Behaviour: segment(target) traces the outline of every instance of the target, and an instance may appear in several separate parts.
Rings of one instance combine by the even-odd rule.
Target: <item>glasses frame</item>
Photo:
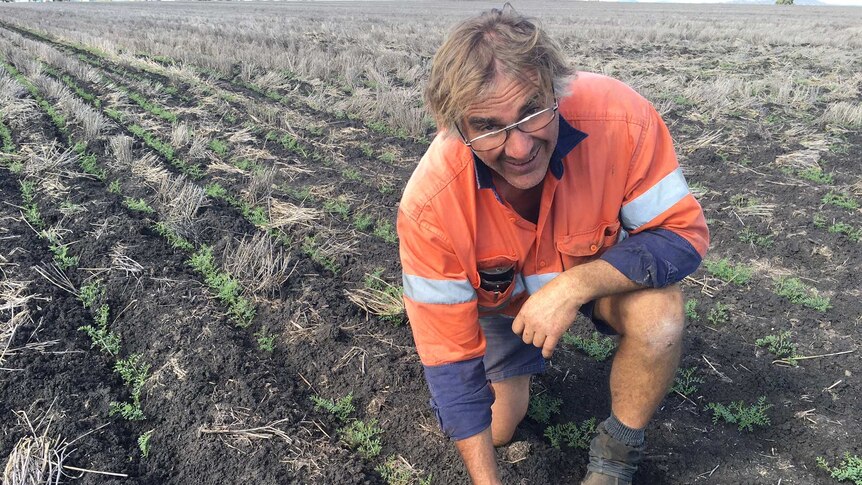
[[[554,107],[549,107],[536,112],[516,122],[494,131],[480,135],[469,140],[467,140],[460,128],[456,124],[456,127],[464,143],[474,151],[479,152],[484,152],[494,150],[503,146],[508,140],[510,132],[516,128],[524,133],[533,133],[547,127],[555,118],[559,108],[558,100],[554,97]],[[549,111],[553,111],[554,115],[547,124],[539,128],[529,131],[522,129],[520,125]],[[505,131],[505,136],[501,144],[493,148],[483,149],[477,149],[473,147],[473,143],[477,140],[498,135]]]

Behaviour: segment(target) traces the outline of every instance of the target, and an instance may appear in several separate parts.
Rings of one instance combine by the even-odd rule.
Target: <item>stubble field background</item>
[[[29,472],[22,459],[43,454],[82,483],[467,483],[466,473],[452,445],[439,433],[400,303],[400,272],[394,223],[400,191],[435,131],[420,98],[430,59],[450,25],[487,7],[483,3],[286,2],[282,3],[214,3],[20,4],[0,6],[0,352],[0,457],[8,463],[4,479]],[[862,134],[862,8],[711,5],[700,6],[518,2],[516,9],[539,18],[578,69],[613,75],[634,87],[655,105],[669,126],[690,188],[704,207],[713,243],[704,266],[682,283],[688,305],[681,377],[647,430],[648,454],[635,483],[802,484],[840,482],[817,464],[819,456],[840,478],[841,462],[860,456],[860,270],[862,266]],[[588,323],[578,319],[547,373],[534,379],[536,401],[510,446],[498,450],[504,483],[577,483],[587,464],[575,427],[609,413],[607,382],[611,359],[597,361],[581,348],[599,350],[612,342],[592,341]],[[743,400],[746,410],[761,398],[766,421],[745,431],[716,417],[715,408]]]

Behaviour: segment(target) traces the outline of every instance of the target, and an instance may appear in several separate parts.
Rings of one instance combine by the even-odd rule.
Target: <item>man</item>
[[[644,430],[672,382],[679,359],[684,318],[682,294],[676,283],[696,269],[708,247],[708,234],[701,208],[689,191],[676,160],[669,131],[650,104],[621,82],[592,73],[572,73],[555,43],[531,21],[507,6],[464,21],[455,28],[435,56],[426,95],[427,105],[436,117],[440,131],[407,184],[399,210],[398,224],[407,313],[432,397],[431,402],[444,433],[454,440],[474,484],[499,483],[494,447],[508,443],[528,408],[530,376],[543,371],[560,338],[581,311],[604,333],[621,335],[610,377],[612,410],[591,444],[589,470],[582,484],[630,484],[643,452]]]

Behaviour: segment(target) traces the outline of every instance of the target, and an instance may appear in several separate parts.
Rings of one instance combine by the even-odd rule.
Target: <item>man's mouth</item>
[[[524,166],[530,163],[535,160],[535,159],[538,155],[540,149],[536,149],[536,152],[527,160],[521,163],[517,163],[510,161],[509,164],[517,167]]]

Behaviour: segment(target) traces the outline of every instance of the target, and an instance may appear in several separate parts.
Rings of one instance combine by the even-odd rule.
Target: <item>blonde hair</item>
[[[486,11],[455,26],[433,58],[429,82],[425,91],[426,105],[437,121],[438,129],[447,131],[451,134],[470,104],[484,97],[499,73],[543,89],[553,86],[556,94],[562,94],[574,72],[565,62],[559,46],[541,29],[536,21],[517,13],[510,4],[506,3],[503,8]]]

